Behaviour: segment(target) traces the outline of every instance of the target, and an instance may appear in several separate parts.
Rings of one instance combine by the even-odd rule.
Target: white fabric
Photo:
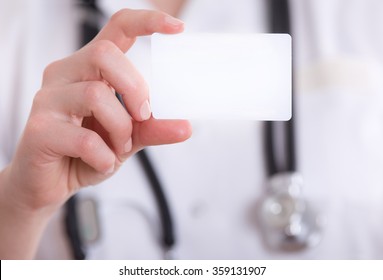
[[[296,103],[298,163],[305,180],[304,194],[328,217],[323,240],[316,248],[296,253],[269,252],[263,245],[258,226],[254,219],[256,203],[264,191],[265,169],[262,146],[261,123],[245,122],[195,122],[193,138],[182,144],[150,148],[149,152],[168,196],[175,220],[177,239],[176,255],[184,259],[250,259],[295,258],[326,259],[383,258],[383,84],[383,52],[382,1],[308,0],[293,0],[293,22],[296,69]],[[31,1],[5,1],[0,1],[0,12],[9,15],[0,17],[1,95],[0,164],[5,165],[9,160],[27,117],[34,93],[39,89],[43,69],[51,61],[69,54],[76,46],[76,20],[72,0],[60,1],[37,0]],[[101,239],[88,248],[88,258],[107,259],[162,258],[163,253],[159,244],[160,223],[156,206],[145,177],[136,159],[132,157],[114,177],[98,186],[86,188],[80,195],[94,197],[99,203],[102,228]],[[264,1],[242,0],[190,0],[180,15],[186,24],[186,32],[258,32],[267,31]],[[53,218],[43,238],[37,258],[70,258],[64,233],[61,212]],[[149,68],[150,58],[148,38],[143,37],[127,55],[150,82]],[[131,1],[105,0],[100,4],[109,15],[123,7],[150,8],[150,4],[140,0]]]

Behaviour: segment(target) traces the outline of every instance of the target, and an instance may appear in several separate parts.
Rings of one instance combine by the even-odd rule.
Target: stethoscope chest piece
[[[323,219],[309,204],[303,197],[302,193],[303,179],[298,173],[292,172],[274,174],[269,180],[267,188],[268,192],[261,202],[259,214],[260,214],[260,222],[266,244],[271,249],[286,251],[298,251],[309,247],[313,247],[318,244],[321,239],[322,234]]]

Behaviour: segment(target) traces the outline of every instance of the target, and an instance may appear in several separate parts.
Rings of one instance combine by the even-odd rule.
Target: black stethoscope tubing
[[[266,173],[270,177],[278,173],[287,172],[292,172],[296,171],[296,158],[294,124],[294,119],[293,117],[288,121],[284,122],[268,121],[264,123],[264,145],[266,169]],[[269,23],[271,33],[282,33],[291,34],[291,18],[288,0],[268,0]],[[282,128],[283,142],[283,150],[285,158],[285,162],[279,165],[276,156],[276,150],[277,130]],[[294,105],[294,82],[292,79],[292,108]],[[294,73],[293,68],[291,73]]]
[[[295,154],[294,125],[293,118],[290,121],[282,123],[284,130],[284,138],[286,162],[283,167],[277,165],[275,144],[277,122],[268,121],[264,123],[264,133],[265,155],[267,174],[270,176],[280,172],[295,170]],[[175,237],[172,216],[163,188],[155,170],[145,150],[141,150],[137,155],[140,162],[148,179],[157,203],[161,221],[162,229],[162,243],[165,250],[168,251],[175,245]],[[65,221],[66,233],[68,238],[74,259],[85,259],[86,257],[84,245],[80,235],[77,215],[76,210],[78,197],[74,195],[65,203]],[[288,0],[268,0],[271,23],[271,32],[276,33],[290,33],[290,29]],[[96,20],[89,20],[89,16],[85,18],[81,25],[80,41],[82,46],[89,42],[98,33],[100,29]],[[97,5],[96,0],[78,0],[79,4],[85,8],[86,12],[91,14],[95,17],[101,17],[102,13]],[[117,97],[123,105],[121,97],[116,93]]]

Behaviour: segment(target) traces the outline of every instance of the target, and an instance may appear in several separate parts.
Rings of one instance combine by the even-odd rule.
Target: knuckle
[[[43,109],[47,107],[46,105],[49,101],[49,97],[52,93],[52,91],[50,88],[46,87],[44,87],[37,91],[37,92],[33,98],[31,111],[34,112],[39,112],[43,110]]]
[[[45,88],[43,89],[38,90],[33,99],[32,106],[32,108],[39,107],[42,102],[43,104],[43,100],[44,101],[47,91]]]
[[[87,154],[92,153],[97,150],[100,146],[96,132],[89,130],[90,131],[86,131],[80,134],[79,137],[77,145],[78,149],[80,150],[82,154]]]
[[[24,130],[24,134],[30,139],[32,139],[29,137],[34,137],[42,135],[49,132],[48,130],[47,123],[47,119],[45,115],[41,114],[32,114],[29,118],[25,128]]]
[[[102,100],[103,94],[105,90],[106,85],[103,82],[99,81],[95,81],[91,82],[88,82],[85,86],[85,88],[83,92],[85,97],[85,100],[91,104],[93,105],[97,105]]]
[[[110,22],[114,24],[119,24],[128,14],[132,12],[132,10],[125,8],[123,9],[122,9],[113,14],[110,19]]]
[[[112,53],[116,51],[116,47],[111,41],[107,40],[100,40],[92,44],[92,49],[91,47],[90,54],[91,58],[95,63],[99,63],[105,61],[108,56]]]
[[[57,72],[58,72],[59,67],[60,63],[60,61],[54,61],[46,66],[43,72],[43,82],[48,80],[52,77],[55,77]]]

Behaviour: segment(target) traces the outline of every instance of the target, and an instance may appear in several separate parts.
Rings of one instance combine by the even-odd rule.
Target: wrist
[[[50,206],[44,207],[35,207],[33,203],[29,203],[30,200],[25,193],[24,194],[18,186],[12,181],[10,174],[10,166],[8,166],[0,172],[0,208],[4,211],[10,215],[14,215],[21,218],[35,219],[44,220],[48,220],[59,206],[55,207]]]
[[[34,209],[24,205],[13,190],[12,186],[8,177],[8,170],[6,169],[0,172],[0,219],[1,223],[0,228],[0,259],[30,259],[34,258],[40,239],[47,224],[54,211],[53,209],[43,208]]]

